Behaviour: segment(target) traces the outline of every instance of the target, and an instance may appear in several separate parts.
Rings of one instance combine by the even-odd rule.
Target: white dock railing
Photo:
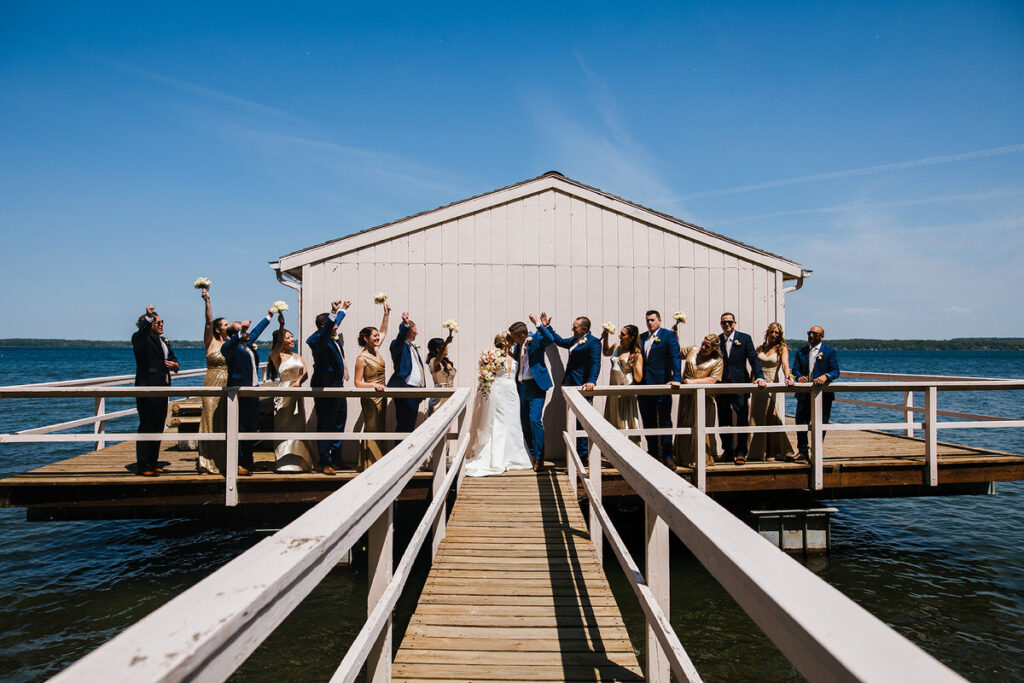
[[[323,396],[391,398],[446,398],[453,395],[453,389],[404,389],[388,388],[382,392],[370,389],[262,386],[256,387],[225,387],[179,386],[169,387],[113,386],[134,380],[132,375],[63,382],[0,387],[0,399],[95,399],[96,412],[93,416],[9,433],[0,433],[0,444],[15,443],[94,442],[100,449],[109,442],[162,441],[177,440],[177,434],[169,432],[147,433],[106,431],[106,422],[136,414],[135,408],[106,413],[104,408],[107,398],[164,397],[196,397],[217,396],[226,402],[226,423],[224,432],[186,433],[188,441],[222,441],[226,444],[225,487],[225,506],[236,506],[239,502],[238,479],[238,444],[244,440],[329,440],[333,441],[400,440],[409,436],[410,432],[240,432],[238,421],[238,399],[244,397],[265,397],[288,396],[296,398]],[[94,433],[56,433],[89,424],[94,424]],[[201,375],[205,370],[186,371],[190,376]]]
[[[669,529],[679,538],[806,679],[813,681],[962,681],[962,678],[826,583],[679,476],[659,464],[625,435],[630,432],[609,424],[583,396],[596,393],[563,386],[569,412],[577,418],[591,441],[588,469],[575,450],[575,433],[566,432],[570,481],[575,489],[578,476],[590,500],[590,529],[595,548],[600,549],[605,535],[639,600],[647,622],[647,679],[656,683],[667,683],[673,673],[677,680],[700,681],[699,675],[669,622]],[[646,504],[646,575],[642,574],[602,506],[600,473],[602,454]],[[697,463],[704,462],[702,437]],[[703,404],[703,386],[698,390],[698,406]]]
[[[807,432],[810,466],[808,489],[821,490],[824,486],[824,462],[829,458],[824,443],[825,431],[898,430],[913,436],[914,429],[924,431],[924,452],[925,482],[930,486],[938,486],[938,430],[958,429],[1023,428],[1024,420],[938,409],[938,396],[945,392],[982,391],[1024,391],[1024,381],[949,377],[895,381],[839,382],[822,386],[807,383],[790,386],[779,383],[760,388],[753,384],[682,385],[676,388],[649,385],[601,386],[581,393],[586,397],[600,396],[613,397],[676,394],[695,391],[696,416],[695,425],[664,428],[620,429],[624,436],[644,435],[685,435],[695,432],[693,456],[696,486],[703,493],[706,489],[705,436],[712,434],[794,433]],[[705,422],[705,397],[720,394],[749,393],[810,393],[811,416],[809,425],[788,424],[708,427]],[[905,414],[902,422],[823,423],[822,398],[825,394],[895,392],[904,394],[903,404],[891,404],[838,397],[834,401],[899,411]],[[574,427],[571,407],[567,406],[567,437],[575,446],[575,438],[583,434]],[[924,407],[913,406],[913,392],[924,393]],[[853,378],[873,379],[880,376],[873,373],[845,373]],[[924,421],[913,421],[914,413],[924,413]],[[938,421],[939,415],[958,419],[963,421]]]
[[[370,579],[368,619],[336,671],[333,681],[353,681],[366,662],[369,680],[377,682],[391,680],[391,612],[409,576],[414,561],[428,534],[433,531],[433,552],[444,535],[447,491],[457,483],[460,467],[470,442],[465,416],[470,389],[457,389],[431,416],[381,460],[280,531],[239,556],[55,677],[54,681],[117,680],[140,682],[189,680],[224,681],[293,610],[366,532],[369,536]],[[433,454],[434,497],[395,570],[393,566],[393,503],[428,456]],[[446,468],[447,448],[437,448],[452,427],[457,427],[458,445],[450,471]]]

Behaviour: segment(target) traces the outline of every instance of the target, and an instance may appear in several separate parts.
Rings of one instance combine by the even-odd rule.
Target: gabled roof
[[[553,189],[677,234],[684,238],[722,250],[749,261],[783,272],[785,276],[795,278],[801,276],[801,266],[793,261],[735,240],[581,183],[553,170],[538,177],[371,228],[284,255],[279,260],[279,270],[299,276],[302,266],[331,258],[347,252],[446,222],[499,205]]]

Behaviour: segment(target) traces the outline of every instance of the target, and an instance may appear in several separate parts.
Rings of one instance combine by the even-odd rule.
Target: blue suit
[[[227,364],[228,377],[226,387],[255,386],[258,379],[253,369],[259,366],[259,356],[253,345],[272,319],[269,315],[254,326],[249,332],[249,341],[243,341],[240,333],[233,334],[220,347]],[[258,397],[240,397],[238,401],[239,411],[239,431],[254,432],[258,430],[259,402]],[[248,469],[253,466],[253,455],[254,441],[250,440],[239,441],[239,465]]]
[[[562,382],[562,386],[581,386],[588,383],[596,383],[600,371],[601,355],[601,341],[588,332],[578,340],[574,337],[568,338],[562,338],[551,330],[556,345],[570,350]],[[589,452],[589,440],[585,437],[577,437],[577,452],[585,462]],[[587,400],[592,403],[594,398],[588,396]]]
[[[170,372],[164,364],[165,360],[177,362],[176,356],[168,343],[152,333],[153,319],[148,320],[144,319],[141,326],[133,335],[131,339],[136,365],[135,386],[171,386]],[[139,418],[138,433],[155,433],[164,432],[168,402],[168,397],[141,396],[136,398],[137,411]],[[155,470],[158,465],[159,441],[136,441],[137,472],[150,471]]]
[[[326,317],[322,326],[307,338],[306,342],[313,354],[313,371],[311,379],[311,388],[342,387],[345,373],[345,363],[343,341],[333,339],[334,326],[340,324],[346,314],[343,310]],[[314,397],[314,409],[317,419],[317,431],[326,432],[331,431],[343,433],[347,419],[347,401],[344,397],[330,396]],[[343,441],[330,441],[318,440],[317,445],[321,468],[332,465],[333,458],[340,460]]]
[[[641,384],[650,385],[664,385],[671,381],[681,382],[681,354],[676,332],[660,326],[655,332],[643,332],[638,340],[644,355],[644,366]],[[656,396],[638,396],[638,407],[645,428],[668,428],[672,427],[671,414],[672,396],[667,394]],[[669,435],[646,437],[649,453],[660,460],[669,461],[673,454],[673,438]],[[654,339],[648,351],[647,342],[653,335]]]
[[[726,353],[726,336],[719,333],[719,342],[724,364],[722,383],[749,383],[752,378],[764,379],[754,342],[750,336],[738,331],[734,331],[731,351]],[[734,394],[715,394],[719,426],[733,426],[733,411],[736,415],[735,426],[747,426],[749,422],[749,393],[738,393]],[[720,438],[723,446],[723,455],[727,458],[746,455],[748,440],[748,434],[735,435],[735,447],[733,434],[720,434]],[[748,364],[751,370],[748,374]]]
[[[423,386],[425,386],[425,369],[418,351],[410,344],[405,341],[410,328],[404,322],[400,324],[397,336],[390,344],[390,352],[396,370],[389,380],[386,386],[398,388],[409,387],[408,381],[413,369],[413,364],[418,362]],[[415,429],[419,406],[423,398],[397,398],[393,400],[395,406],[396,420],[396,430],[400,432],[410,432]]]
[[[528,340],[526,347],[526,362],[533,379],[521,380],[522,366],[516,373],[516,379],[520,400],[520,416],[525,441],[531,458],[534,462],[543,463],[544,431],[542,418],[545,393],[553,385],[545,360],[545,348],[554,342],[554,338],[550,330],[543,325],[538,325],[534,334]],[[522,356],[522,345],[515,344],[512,353],[518,362]]]
[[[826,384],[833,382],[840,377],[840,367],[835,349],[822,343],[816,358],[813,370],[810,369],[810,346],[805,346],[796,351],[792,368],[794,379],[798,380],[802,377],[808,377],[810,382],[822,376],[827,377]],[[796,423],[805,425],[810,423],[811,411],[811,394],[802,392],[797,394]],[[823,392],[822,397],[822,415],[824,423],[829,423],[834,394],[830,392]],[[797,432],[798,452],[804,455],[808,455],[808,436],[806,432]]]

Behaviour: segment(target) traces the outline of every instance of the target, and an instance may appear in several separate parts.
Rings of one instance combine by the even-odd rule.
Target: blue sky
[[[175,3],[1,3],[0,11],[0,224],[3,230],[6,302],[0,336],[125,338],[145,303],[157,303],[172,338],[200,337],[201,303],[190,285],[199,274],[213,278],[217,312],[255,318],[268,302],[291,294],[275,282],[266,262],[290,251],[555,170],[575,179],[800,262],[815,273],[788,301],[788,329],[795,334],[819,322],[831,337],[1024,336],[1024,78],[1024,5],[1017,3],[673,3],[485,4]]]

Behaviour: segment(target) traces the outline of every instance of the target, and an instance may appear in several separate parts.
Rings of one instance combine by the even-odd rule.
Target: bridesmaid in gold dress
[[[433,338],[429,340],[428,347],[427,366],[431,374],[435,388],[453,388],[456,372],[456,368],[448,356],[449,347],[453,339],[453,332],[449,331],[447,339]],[[427,416],[431,415],[447,399],[441,398],[431,398],[428,402]]]
[[[639,330],[635,325],[625,325],[619,332],[619,342],[616,346],[611,342],[609,330],[605,329],[601,337],[604,357],[611,357],[610,385],[632,385],[640,382],[643,375],[643,358],[638,340]],[[639,429],[640,425],[637,400],[635,396],[607,397],[604,416],[606,420],[620,429]],[[641,442],[639,435],[629,437],[638,444]]]
[[[387,332],[390,307],[385,304],[383,317],[380,328],[366,327],[359,331],[358,344],[364,349],[357,356],[354,373],[354,385],[359,388],[371,388],[382,393],[386,387],[386,365],[385,360],[379,349]],[[385,424],[386,402],[383,397],[364,398],[360,399],[365,432],[377,432],[384,431]],[[383,454],[380,442],[373,440],[365,440],[360,442],[358,462],[358,470],[363,471],[382,458]]]
[[[710,333],[704,338],[699,346],[683,346],[681,350],[685,366],[682,374],[683,384],[714,384],[722,380],[724,366],[718,336]],[[680,394],[677,425],[683,427],[696,428],[696,392],[686,391]],[[694,433],[677,437],[675,444],[676,462],[693,464],[694,442]],[[711,394],[705,394],[705,427],[714,427],[717,422],[716,404]],[[708,465],[713,465],[718,455],[717,438],[711,434],[707,434],[705,443],[706,461]]]
[[[207,369],[204,380],[204,386],[225,387],[227,382],[227,364],[221,352],[221,346],[226,339],[228,322],[225,318],[214,318],[208,289],[202,287],[201,294],[205,302],[204,344],[206,352]],[[222,472],[226,462],[225,443],[221,441],[199,441],[198,446],[197,469],[199,474],[218,474]],[[223,433],[226,428],[226,407],[219,396],[203,397],[199,429],[200,433]]]
[[[767,328],[763,344],[756,349],[766,382],[771,383],[783,383],[790,374],[788,359],[788,349],[781,324],[773,321]],[[786,433],[756,433],[752,435],[748,453],[748,460],[773,462],[790,456],[795,452]],[[783,424],[777,410],[776,393],[755,392],[750,403],[750,422],[755,425],[779,425]]]

